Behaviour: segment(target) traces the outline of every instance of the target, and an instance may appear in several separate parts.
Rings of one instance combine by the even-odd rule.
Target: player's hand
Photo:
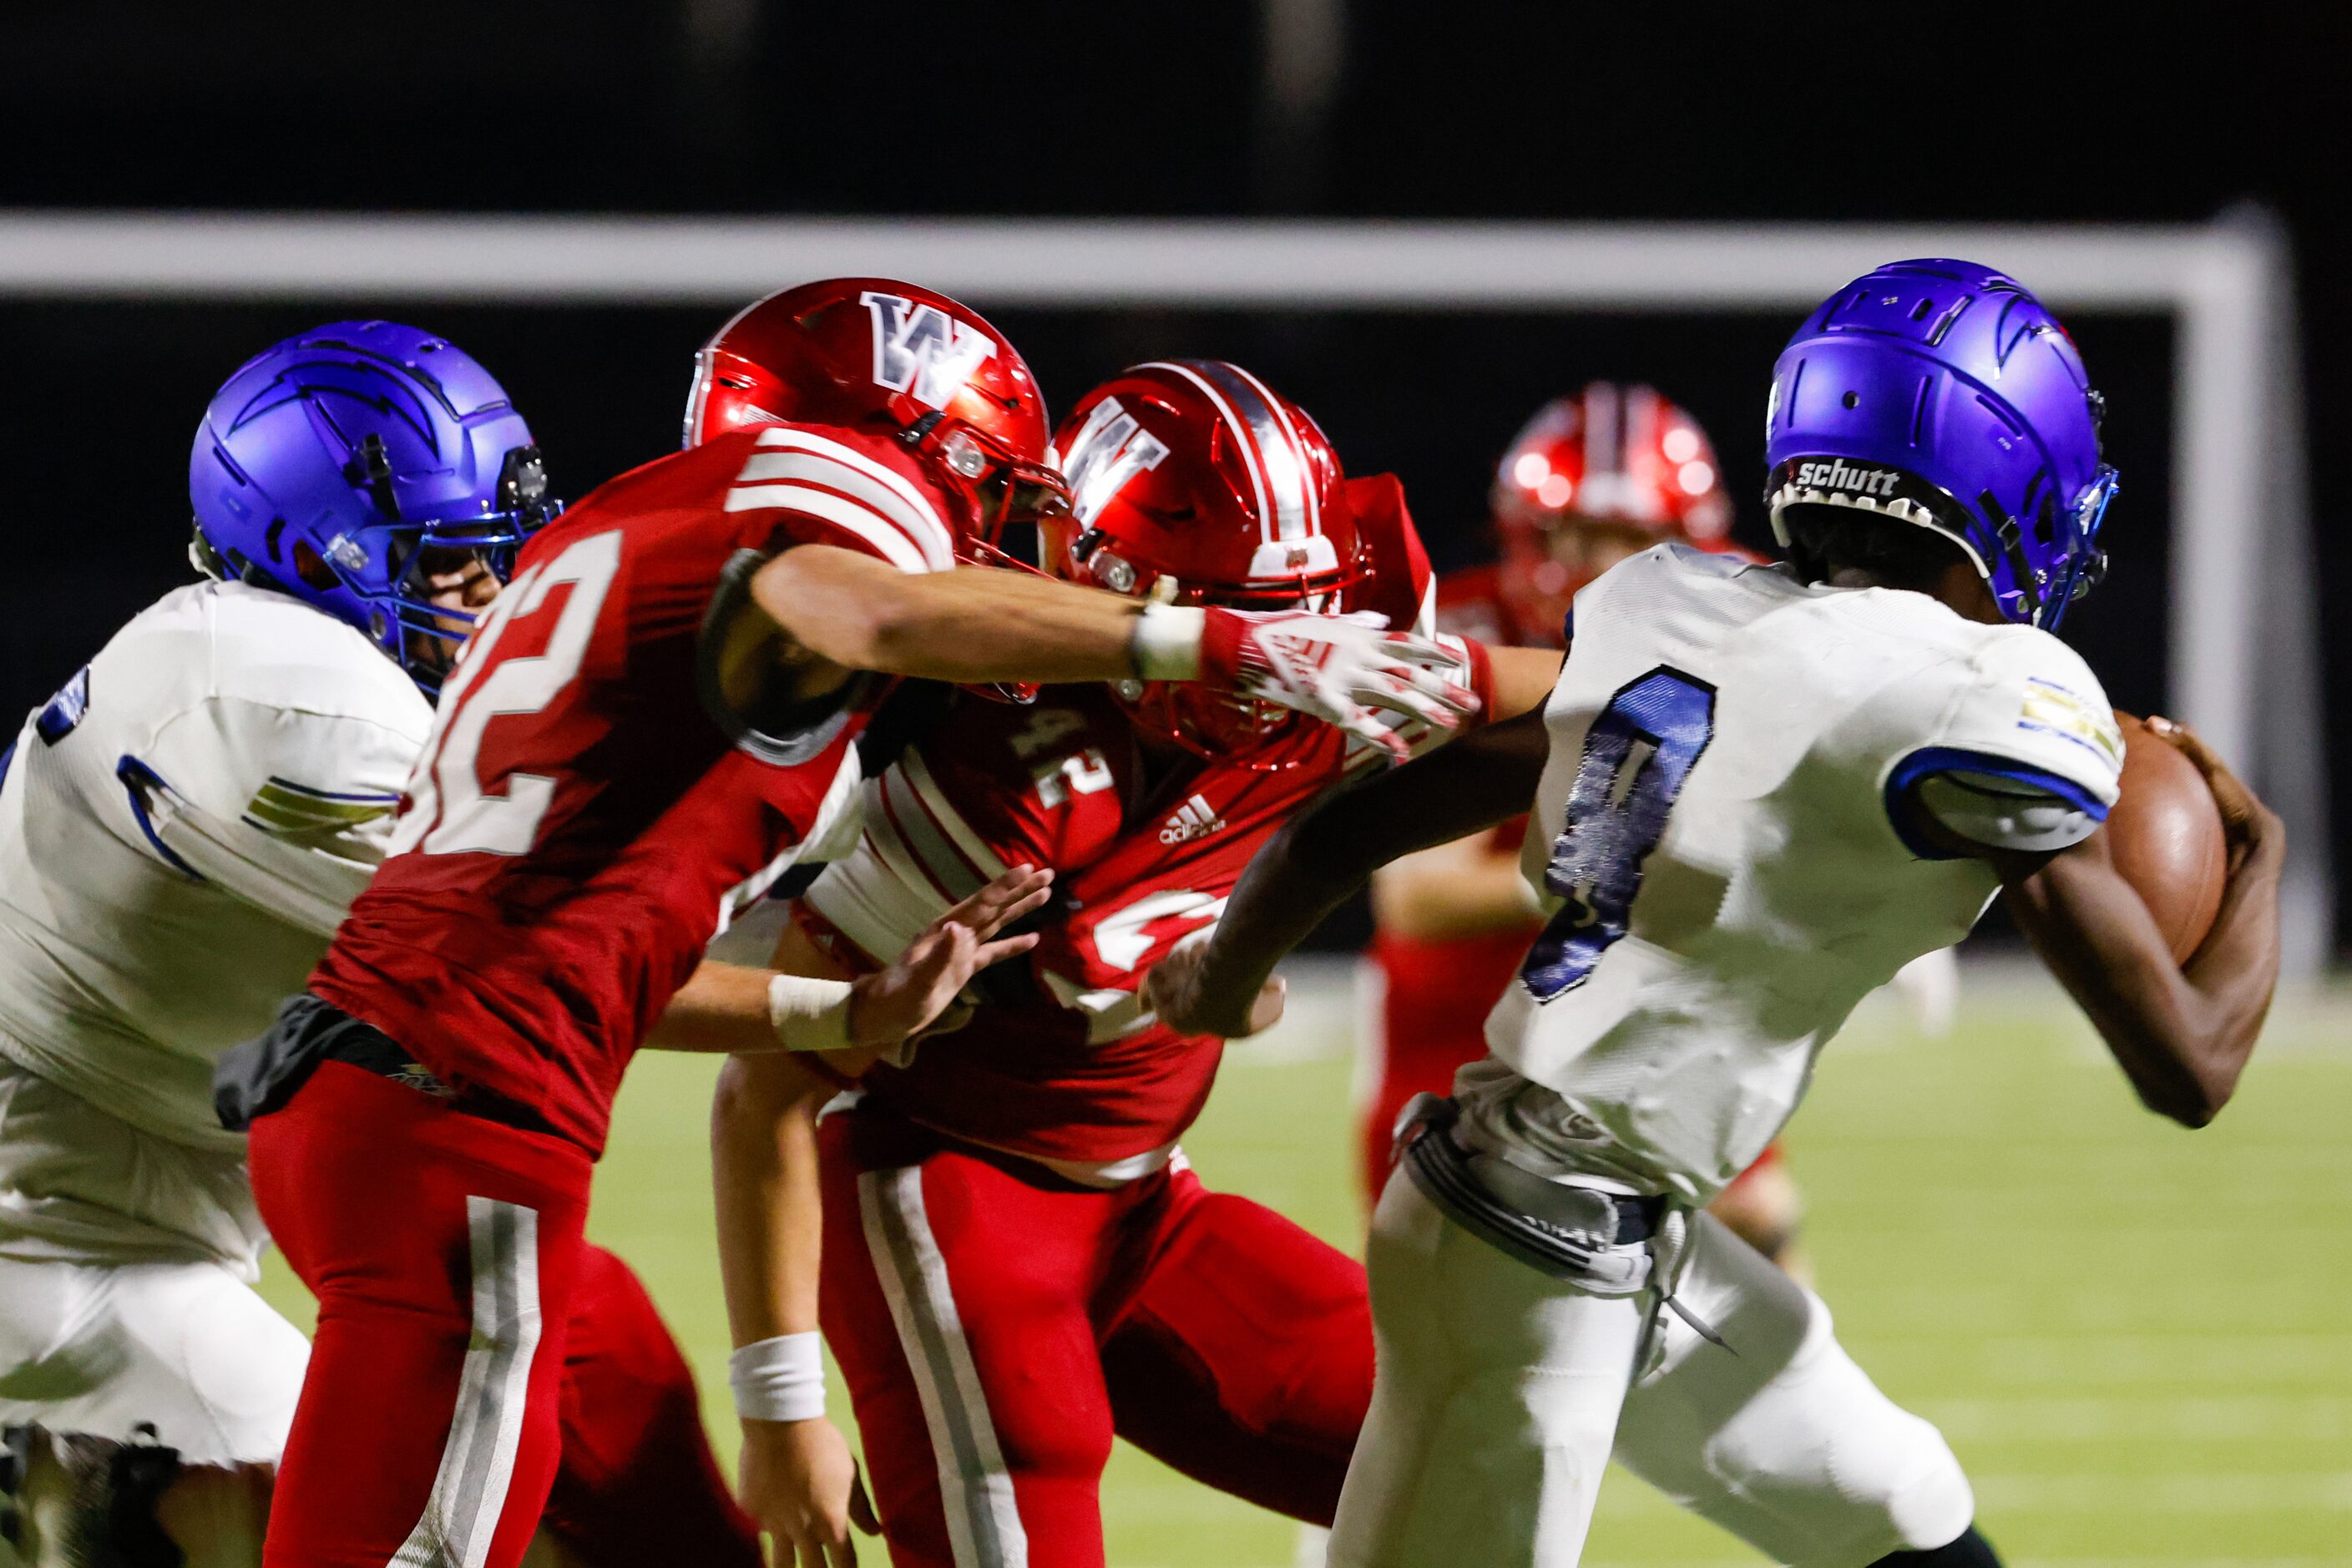
[[[745,1420],[739,1473],[740,1501],[760,1528],[773,1538],[775,1568],[851,1568],[857,1559],[850,1527],[853,1523],[867,1534],[878,1534],[879,1526],[845,1437],[828,1419],[821,1417],[795,1422]]]
[[[855,1046],[890,1046],[924,1032],[941,1032],[960,1026],[968,1010],[957,1008],[956,998],[977,973],[999,962],[1029,951],[1038,941],[1034,933],[999,938],[998,931],[1043,905],[1049,895],[1054,872],[1021,865],[1009,870],[927,926],[890,966],[853,983],[847,1033]]]
[[[2211,792],[2220,813],[2230,854],[2230,872],[2232,878],[2253,862],[2273,863],[2284,856],[2284,832],[2283,822],[2191,729],[2168,718],[2152,715],[2146,722],[2147,728],[2182,752],[2200,771]]]
[[[1341,616],[1304,612],[1256,613],[1212,608],[1202,632],[1201,680],[1314,715],[1403,760],[1410,747],[1380,715],[1384,710],[1449,731],[1480,706],[1476,694],[1454,678],[1464,670],[1460,655],[1430,639],[1386,629],[1386,617],[1366,612]]]
[[[1180,944],[1145,973],[1142,994],[1145,1007],[1178,1034],[1242,1038],[1265,1031],[1282,1017],[1286,999],[1286,983],[1278,976],[1268,978],[1246,998],[1224,995],[1202,984],[1209,941],[1198,940]]]

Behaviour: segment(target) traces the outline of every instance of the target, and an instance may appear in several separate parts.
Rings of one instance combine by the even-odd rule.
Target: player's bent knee
[[[1968,1529],[1975,1510],[1972,1489],[1958,1461],[1939,1432],[1929,1423],[1889,1405],[1886,1420],[1874,1431],[1861,1427],[1844,1440],[1836,1469],[1839,1480],[1879,1506],[1893,1534],[1909,1550],[1924,1550],[1949,1543]]]

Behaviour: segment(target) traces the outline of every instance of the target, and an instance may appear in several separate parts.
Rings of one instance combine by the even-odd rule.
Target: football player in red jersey
[[[282,1468],[264,1560],[273,1568],[349,1568],[409,1560],[512,1568],[549,1497],[570,1339],[593,1340],[599,1324],[580,1322],[587,1187],[622,1071],[719,928],[825,833],[857,794],[854,741],[885,676],[958,681],[1203,678],[1391,742],[1379,704],[1445,727],[1475,699],[1435,672],[1443,649],[1356,621],[1152,605],[1012,572],[952,569],[1004,523],[1050,510],[1063,490],[1045,458],[1045,416],[1028,369],[992,327],[954,301],[909,285],[861,278],[789,289],[735,318],[704,353],[688,416],[688,448],[608,482],[534,538],[447,681],[388,858],[310,980],[264,1038],[230,1055],[217,1084],[226,1122],[248,1125],[255,1192],[273,1236],[321,1302],[318,1336]],[[1044,879],[1015,870],[949,914],[898,965],[848,987],[771,987],[770,1013],[781,1038],[887,1042],[920,1025],[993,956],[993,928],[1042,893]]]
[[[1575,593],[1613,564],[1667,538],[1732,551],[1731,515],[1710,441],[1689,414],[1649,386],[1597,382],[1544,405],[1517,436],[1499,462],[1490,497],[1500,561],[1448,574],[1438,582],[1436,624],[1444,630],[1490,641],[1563,647]],[[1455,1070],[1485,1055],[1484,1007],[1464,1007],[1461,998],[1499,996],[1540,927],[1518,868],[1524,817],[1491,832],[1403,858],[1380,870],[1370,886],[1376,931],[1365,979],[1378,993],[1365,1015],[1379,1021],[1359,1042],[1360,1173],[1369,1205],[1389,1176],[1393,1123],[1418,1092],[1449,1093]],[[1777,1146],[1718,1197],[1712,1211],[1766,1256],[1790,1265],[1802,1200]]]
[[[1261,1205],[1202,1186],[1176,1146],[1211,1090],[1222,1042],[1173,1035],[1139,1009],[1134,989],[1149,965],[1212,922],[1253,849],[1287,816],[1380,753],[1279,709],[1162,682],[1055,687],[1026,709],[961,699],[870,786],[865,840],[805,891],[778,963],[803,973],[858,974],[890,961],[929,921],[1012,865],[1037,864],[1056,878],[1030,960],[984,975],[970,1021],[903,1061],[864,1072],[859,1103],[810,1132],[809,1115],[835,1084],[805,1057],[739,1058],[727,1068],[714,1125],[722,1246],[736,1340],[750,1346],[822,1324],[850,1386],[894,1563],[1101,1564],[1098,1480],[1115,1431],[1208,1484],[1296,1517],[1328,1523],[1369,1394],[1372,1353],[1360,1266]],[[1184,361],[1140,366],[1087,395],[1057,433],[1076,517],[1048,545],[1055,571],[1149,602],[1383,612],[1403,622],[1425,604],[1429,573],[1393,478],[1348,479],[1307,416],[1235,365]],[[747,1405],[744,1500],[811,1563],[846,1560],[847,1455],[826,1423]],[[1550,689],[1557,654],[1456,644],[1490,714],[1521,710]]]

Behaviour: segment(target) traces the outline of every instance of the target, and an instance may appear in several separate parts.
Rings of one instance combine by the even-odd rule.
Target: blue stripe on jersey
[[[2064,801],[2096,822],[2105,822],[2110,807],[2070,778],[2005,757],[1964,748],[1931,747],[1918,749],[1898,761],[1889,775],[1883,794],[1889,822],[1903,843],[1916,857],[1926,860],[1969,858],[1937,847],[1917,835],[1903,803],[1920,782],[1937,773],[1964,773],[2005,779],[2029,787],[2032,791]]]
[[[322,800],[397,805],[401,797],[398,792],[338,792],[320,789],[276,775],[270,775],[268,782],[292,792]]]
[[[125,787],[131,807],[140,828],[159,856],[166,862],[194,880],[204,881],[205,878],[163,843],[154,829],[143,791],[149,788],[169,789],[169,785],[149,766],[135,757],[125,755],[118,762],[117,775]]]

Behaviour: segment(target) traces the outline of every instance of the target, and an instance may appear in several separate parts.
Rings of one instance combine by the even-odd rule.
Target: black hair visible
[[[1785,509],[1780,516],[1790,535],[1791,556],[1801,576],[1811,582],[1828,581],[1845,572],[1858,573],[1883,586],[1933,593],[1953,564],[1967,562],[1966,552],[1957,542],[1935,529],[1854,508],[1822,504],[1795,504]]]

